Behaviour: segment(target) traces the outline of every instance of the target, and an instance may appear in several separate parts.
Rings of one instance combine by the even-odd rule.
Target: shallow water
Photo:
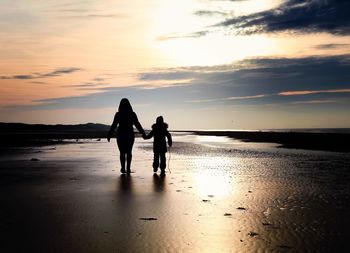
[[[62,251],[79,252],[280,252],[345,252],[350,249],[348,245],[350,220],[346,214],[350,213],[350,155],[346,153],[312,151],[278,148],[276,144],[256,143],[246,143],[224,137],[177,134],[173,136],[174,144],[170,151],[170,168],[165,177],[154,176],[152,170],[152,142],[137,139],[134,147],[131,177],[120,176],[116,143],[96,140],[84,140],[79,143],[20,149],[13,153],[0,156],[2,178],[1,183],[1,195],[6,207],[0,215],[8,220],[0,225],[10,234],[26,241],[28,246],[8,245],[9,249],[36,249],[40,252],[58,252]],[[38,226],[18,235],[16,231],[23,221],[19,213],[12,211],[15,207],[28,210],[29,218],[23,222],[28,226],[32,226],[33,219],[37,221]],[[35,242],[36,235],[43,239]],[[29,161],[37,157],[40,161]],[[28,204],[26,200],[36,200]]]

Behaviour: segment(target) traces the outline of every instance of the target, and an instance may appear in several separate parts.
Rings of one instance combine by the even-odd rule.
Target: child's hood
[[[167,130],[168,126],[168,124],[166,123],[157,123],[152,125],[152,130]]]

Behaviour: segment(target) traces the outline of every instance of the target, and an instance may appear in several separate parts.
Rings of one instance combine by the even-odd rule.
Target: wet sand
[[[274,144],[258,143],[246,143],[225,137],[174,134],[174,146],[171,151],[170,168],[165,177],[152,174],[152,143],[137,139],[134,147],[132,172],[130,176],[120,176],[116,143],[93,140],[77,143],[8,149],[0,155],[0,194],[1,198],[0,223],[2,243],[0,247],[1,252],[349,252],[350,200],[350,153],[297,150],[278,148]]]

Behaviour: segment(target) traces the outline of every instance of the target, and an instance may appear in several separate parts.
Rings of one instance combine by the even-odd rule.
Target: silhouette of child
[[[163,176],[165,173],[166,163],[166,159],[165,154],[167,151],[166,139],[167,137],[169,147],[173,146],[172,145],[172,140],[171,135],[168,131],[168,124],[164,122],[163,118],[164,117],[160,116],[156,118],[156,123],[152,125],[152,129],[150,133],[143,138],[147,139],[151,139],[154,136],[153,147],[154,156],[153,167],[155,174],[160,166],[161,172]]]

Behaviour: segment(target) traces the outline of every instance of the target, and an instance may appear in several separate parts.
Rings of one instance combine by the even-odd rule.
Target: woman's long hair
[[[124,114],[125,112],[125,114],[132,113],[133,111],[132,107],[128,99],[127,98],[123,98],[120,102],[118,110],[119,112]]]

